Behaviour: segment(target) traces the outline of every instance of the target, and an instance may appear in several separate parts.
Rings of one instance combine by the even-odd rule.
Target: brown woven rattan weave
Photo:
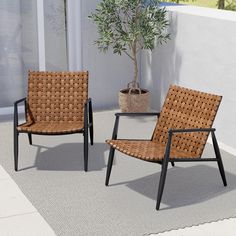
[[[22,132],[28,132],[41,134],[58,133],[69,133],[76,132],[83,129],[84,109],[84,105],[88,97],[88,72],[29,72],[28,91],[28,96],[27,101],[28,105],[27,114],[27,123],[19,126],[16,128]]]
[[[107,140],[108,143],[118,150],[124,153],[134,157],[149,161],[159,161],[164,158],[165,148],[167,141],[169,129],[205,128],[211,128],[221,100],[221,96],[213,95],[177,86],[171,86],[168,93],[159,118],[151,140],[149,141],[111,140]],[[198,132],[196,133],[180,133],[173,136],[171,149],[170,158],[197,158],[201,157],[208,135],[206,132]]]
[[[227,185],[222,161],[218,145],[212,125],[222,98],[221,96],[201,92],[173,85],[169,90],[161,112],[160,114],[154,113],[144,113],[141,115],[158,115],[159,117],[151,139],[146,141],[140,140],[117,139],[117,135],[119,120],[120,116],[133,116],[141,114],[117,113],[112,139],[105,141],[111,146],[110,151],[106,179],[106,185],[108,185],[115,151],[116,150],[133,157],[146,161],[158,163],[162,165],[157,201],[156,209],[159,209],[161,199],[164,187],[168,164],[170,161],[174,167],[174,162],[189,161],[216,161],[218,164],[222,179],[225,186]],[[201,158],[209,133],[211,133],[216,158]]]
[[[88,128],[90,131],[91,145],[93,141],[92,106],[91,99],[88,99],[88,72],[55,72],[29,71],[28,78],[28,94],[27,98],[16,101],[14,105],[15,109],[14,116],[14,132],[15,168],[17,171],[18,153],[18,133],[28,133],[30,144],[32,143],[32,139],[31,134],[54,135],[60,134],[83,133],[85,141],[85,162],[87,162],[87,142]],[[26,122],[18,125],[17,104],[25,100]],[[87,163],[85,163],[85,170],[87,170]]]

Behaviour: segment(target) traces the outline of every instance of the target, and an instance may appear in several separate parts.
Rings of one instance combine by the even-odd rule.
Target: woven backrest
[[[84,105],[88,97],[88,72],[47,72],[29,71],[28,78],[28,95],[27,100],[28,106],[27,119],[34,122],[39,121],[83,121],[84,113]]]
[[[160,117],[157,124],[153,134],[153,141],[156,141],[160,143],[166,144],[168,137],[168,130],[171,129],[203,128],[211,128],[217,112],[219,106],[222,98],[221,96],[205,93],[185,88],[177,86],[171,86],[169,90],[161,112]],[[172,146],[180,150],[187,151],[194,155],[201,157],[202,153],[208,137],[209,133],[203,132],[198,132],[196,133],[182,133],[174,134],[172,140]]]

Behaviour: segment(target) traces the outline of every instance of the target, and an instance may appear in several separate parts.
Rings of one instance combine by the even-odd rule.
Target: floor
[[[49,225],[44,219],[38,212],[37,210],[24,195],[16,184],[11,178],[1,165],[0,168],[0,228],[0,236],[32,236],[30,235],[38,236],[54,236],[56,235]]]
[[[50,236],[56,235],[50,226],[26,197],[22,192],[17,185],[0,164],[0,233],[1,236],[6,236],[10,235],[14,236],[41,235]],[[231,236],[235,235],[236,218],[229,218],[231,219],[226,219],[215,222],[203,224],[197,226],[187,227],[182,229],[174,230],[157,234],[148,234],[146,235],[171,236],[193,236],[197,235],[206,236],[214,235],[215,236],[219,236],[223,235]]]

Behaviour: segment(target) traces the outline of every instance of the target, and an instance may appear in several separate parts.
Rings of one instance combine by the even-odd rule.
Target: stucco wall
[[[222,95],[223,99],[214,125],[217,129],[217,135],[220,142],[236,149],[236,141],[235,137],[236,129],[236,123],[235,119],[236,115],[236,12],[231,12],[197,7],[185,6],[166,7],[169,11],[171,40],[167,44],[157,48],[152,53],[144,52],[142,56],[142,82],[143,86],[151,90],[152,96],[152,107],[159,111],[162,104],[169,86],[172,83],[207,92]]]
[[[118,91],[126,86],[129,81],[132,80],[133,72],[132,64],[130,60],[127,56],[123,56],[115,55],[110,51],[106,54],[99,52],[94,42],[98,37],[97,32],[97,28],[91,21],[88,17],[94,10],[96,6],[99,1],[92,1],[82,0],[82,30],[83,64],[83,69],[89,70],[90,74],[90,80],[89,85],[90,95],[93,99],[95,109],[105,109],[118,107]]]
[[[156,110],[160,110],[166,95],[167,90],[172,83],[207,92],[222,95],[223,99],[214,125],[217,129],[217,135],[219,140],[225,147],[230,148],[236,153],[236,140],[234,137],[236,130],[236,124],[235,120],[236,114],[236,42],[236,12],[180,5],[181,6],[166,6],[169,13],[171,40],[167,44],[158,47],[151,52],[143,52],[141,56],[141,83],[142,87],[147,88],[151,91],[151,107]],[[132,79],[133,69],[130,60],[125,56],[120,56],[114,55],[111,51],[106,54],[100,53],[97,48],[93,43],[97,36],[97,30],[95,25],[88,19],[88,15],[94,10],[99,0],[95,0],[91,1],[81,0],[81,4],[82,34],[81,40],[82,68],[90,71],[90,82],[89,87],[90,95],[93,99],[95,109],[106,109],[118,107],[118,91],[125,86]]]

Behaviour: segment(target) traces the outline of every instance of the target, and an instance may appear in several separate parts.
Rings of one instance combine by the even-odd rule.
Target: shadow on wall
[[[141,72],[142,82],[142,86],[150,90],[151,94],[151,108],[160,111],[161,108],[166,96],[166,94],[169,88],[170,84],[178,84],[179,80],[179,76],[182,59],[176,47],[177,26],[178,22],[177,13],[173,12],[169,12],[169,22],[170,20],[169,32],[171,36],[171,40],[170,40],[165,44],[157,46],[157,48],[151,52],[147,51],[143,52],[142,57],[142,68]],[[168,55],[162,58],[161,55]]]

